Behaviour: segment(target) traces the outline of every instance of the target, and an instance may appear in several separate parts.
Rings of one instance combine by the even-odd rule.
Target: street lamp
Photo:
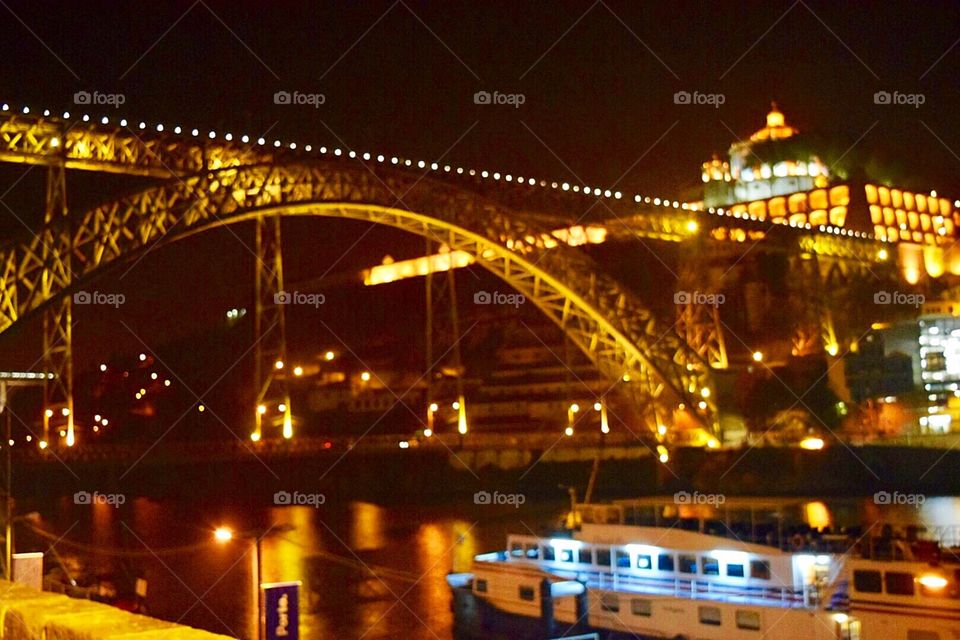
[[[263,614],[263,605],[260,585],[262,584],[261,540],[263,536],[256,535],[242,534],[239,536],[230,528],[225,526],[220,526],[214,530],[213,536],[217,543],[224,545],[232,541],[236,536],[248,541],[252,539],[254,543],[255,559],[256,565],[255,586],[257,594],[257,636],[259,640],[263,640],[263,632],[261,618]]]
[[[272,525],[264,529],[241,533],[236,532],[227,526],[219,526],[213,532],[214,540],[221,545],[225,545],[236,539],[240,539],[253,542],[256,565],[255,585],[257,593],[257,636],[259,640],[263,640],[264,632],[265,613],[263,604],[262,575],[262,556],[261,541],[268,535],[289,532],[295,528],[290,525]]]

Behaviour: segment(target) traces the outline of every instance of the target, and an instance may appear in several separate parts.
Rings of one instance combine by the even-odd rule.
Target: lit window
[[[750,563],[750,574],[751,578],[758,579],[769,580],[771,575],[770,566],[769,561],[757,560],[752,560]]]

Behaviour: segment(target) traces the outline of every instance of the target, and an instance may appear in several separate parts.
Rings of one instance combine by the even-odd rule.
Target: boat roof
[[[766,556],[791,555],[773,547],[740,541],[735,538],[728,538],[674,528],[653,527],[613,524],[592,524],[584,523],[579,531],[574,534],[575,539],[585,542],[615,545],[639,544],[681,551],[708,552],[721,550],[742,552]]]

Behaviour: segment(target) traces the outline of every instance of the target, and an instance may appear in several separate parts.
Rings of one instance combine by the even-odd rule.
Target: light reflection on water
[[[242,638],[255,638],[255,545],[252,539],[238,538],[223,546],[210,542],[213,528],[224,523],[241,533],[273,528],[262,541],[263,581],[302,580],[301,637],[310,640],[333,638],[403,638],[411,640],[450,640],[453,620],[445,574],[469,569],[474,554],[503,548],[507,532],[524,533],[555,523],[565,508],[561,503],[517,510],[470,505],[466,508],[382,506],[356,501],[342,508],[272,507],[259,511],[216,504],[191,505],[136,499],[118,509],[107,505],[79,506],[63,501],[40,507],[43,528],[60,533],[70,530],[65,542],[57,545],[61,559],[77,576],[111,574],[121,581],[143,575],[149,582],[147,604],[152,615]],[[918,524],[931,529],[960,525],[960,498],[930,498],[921,505],[877,505],[871,500],[783,500],[783,504],[813,527],[840,527],[855,524]],[[140,551],[144,555],[131,559],[94,556],[68,546],[70,541],[84,542],[102,549]],[[17,550],[44,550],[49,546],[22,533]],[[159,550],[203,543],[200,548],[167,555]]]

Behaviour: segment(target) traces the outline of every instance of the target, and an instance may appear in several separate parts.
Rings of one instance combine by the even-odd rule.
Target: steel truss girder
[[[695,408],[701,400],[699,390],[709,384],[710,368],[673,330],[663,330],[637,298],[600,270],[584,253],[558,243],[546,230],[524,216],[455,186],[400,171],[373,172],[333,161],[233,168],[175,180],[93,209],[77,217],[72,234],[66,225],[55,225],[25,243],[0,249],[0,264],[5,265],[0,282],[0,332],[47,301],[95,274],[100,267],[132,256],[155,243],[167,242],[213,227],[267,215],[317,215],[357,219],[388,225],[427,237],[472,255],[480,265],[500,276],[569,333],[571,339],[611,381],[620,380],[637,399],[639,411],[652,426],[682,403]],[[45,234],[69,238],[75,269],[54,280],[46,292],[38,284],[49,268],[38,239]],[[706,426],[715,424],[715,406],[711,403],[699,415]]]

